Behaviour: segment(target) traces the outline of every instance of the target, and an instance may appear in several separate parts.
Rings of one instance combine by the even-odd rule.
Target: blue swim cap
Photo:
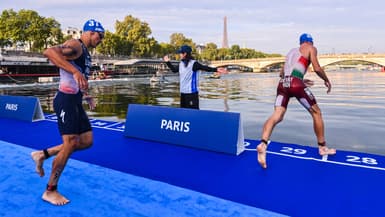
[[[105,32],[105,31],[101,23],[93,19],[89,19],[91,20],[86,21],[86,23],[85,23],[83,28],[83,32],[89,31],[96,32]]]
[[[177,51],[177,53],[191,53],[192,52],[192,48],[191,47],[187,45],[184,45],[180,47]]]
[[[309,42],[313,43],[313,39],[311,35],[307,33],[303,33],[300,37],[299,39],[300,43],[301,44],[305,42]]]

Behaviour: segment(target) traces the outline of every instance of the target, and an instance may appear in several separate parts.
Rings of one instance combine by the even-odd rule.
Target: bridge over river
[[[224,67],[231,66],[235,66],[252,68],[254,72],[260,72],[269,71],[270,69],[279,68],[281,67],[285,60],[285,57],[276,57],[272,58],[263,58],[245,59],[229,60],[211,61],[211,65],[217,67],[223,66]],[[379,65],[383,67],[385,66],[385,53],[383,54],[344,54],[322,55],[318,55],[319,62],[321,67],[325,67],[329,65],[338,64],[339,62],[350,61],[359,61],[366,62]]]

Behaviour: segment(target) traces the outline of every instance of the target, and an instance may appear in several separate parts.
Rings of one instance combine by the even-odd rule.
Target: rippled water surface
[[[385,155],[385,73],[381,72],[353,71],[343,72],[327,72],[332,84],[332,92],[328,95],[322,81],[313,73],[308,73],[307,78],[314,80],[316,84],[311,88],[323,113],[325,125],[325,130],[327,142],[339,149],[379,154]],[[244,128],[245,138],[252,139],[259,139],[264,121],[272,114],[278,76],[274,73],[263,74],[247,73],[223,75],[221,79],[208,79],[201,73],[200,88],[200,109],[209,110],[235,112],[240,112]],[[148,78],[133,78],[114,80],[91,81],[91,94],[97,97],[98,106],[95,112],[89,112],[90,117],[94,117],[116,121],[124,121],[128,104],[133,103],[172,106],[179,107],[179,84],[177,76],[167,77],[167,82],[151,84]],[[273,132],[271,139],[277,141],[307,145],[315,145],[316,141],[313,130],[311,117],[305,109],[300,106],[296,99],[291,99],[284,121],[279,124]],[[52,101],[57,88],[57,84],[42,84],[12,85],[0,84],[0,94],[15,95],[38,96],[45,112],[53,112]]]

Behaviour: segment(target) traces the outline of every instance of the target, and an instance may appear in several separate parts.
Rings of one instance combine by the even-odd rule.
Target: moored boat
[[[0,83],[16,83],[37,82],[42,79],[40,78],[49,77],[51,78],[59,76],[59,70],[54,64],[50,63],[48,59],[41,55],[41,56],[37,55],[31,56],[21,53],[17,54],[0,54]]]

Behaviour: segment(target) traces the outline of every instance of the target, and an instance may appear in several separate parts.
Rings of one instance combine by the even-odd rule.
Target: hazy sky
[[[236,44],[242,47],[252,48],[264,52],[285,54],[289,49],[298,45],[298,38],[301,33],[306,32],[312,34],[316,45],[320,54],[331,53],[362,53],[366,52],[385,53],[385,0],[379,0],[242,0],[202,0],[180,1],[170,0],[166,1],[160,0],[66,0],[59,1],[50,0],[0,0],[0,10],[11,9],[17,10],[26,9],[37,11],[41,16],[54,18],[61,23],[63,29],[70,26],[80,28],[87,19],[92,18],[100,21],[106,29],[113,32],[116,20],[122,21],[126,15],[131,15],[149,24],[152,31],[152,36],[159,42],[169,42],[169,38],[172,33],[181,33],[198,44],[215,43],[220,47],[222,42],[223,28],[223,17],[227,16],[228,39],[230,46]]]

